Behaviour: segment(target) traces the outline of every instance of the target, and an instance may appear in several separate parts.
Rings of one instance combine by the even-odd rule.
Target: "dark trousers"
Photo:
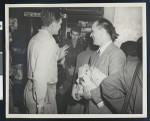
[[[56,98],[57,104],[58,113],[61,114],[66,114],[67,112],[67,108],[69,103],[71,99],[71,96],[70,91],[67,91],[66,93],[62,95],[58,94],[57,94]]]

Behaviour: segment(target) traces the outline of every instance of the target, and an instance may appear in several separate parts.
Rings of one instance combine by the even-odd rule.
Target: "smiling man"
[[[98,69],[107,76],[106,78],[110,76],[111,74],[116,73],[122,70],[125,64],[126,58],[124,52],[113,43],[117,37],[118,35],[115,30],[114,26],[108,20],[104,18],[101,18],[93,23],[92,28],[91,36],[93,39],[93,44],[99,46],[99,50],[93,54],[93,55],[90,60],[90,65],[97,68]],[[93,114],[108,114],[113,113],[113,109],[112,111],[111,108],[105,100],[101,96],[100,87],[95,88],[92,84],[86,83],[86,79],[85,82],[82,82],[84,89],[83,97],[89,100],[89,103],[86,110],[86,113]]]

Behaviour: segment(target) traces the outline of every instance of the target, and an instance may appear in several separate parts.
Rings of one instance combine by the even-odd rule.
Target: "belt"
[[[47,85],[56,85],[56,82],[53,83],[47,82]],[[32,79],[28,79],[29,82],[30,80],[33,84],[33,80]]]
[[[57,84],[55,83],[49,83],[48,81],[47,85],[53,86]]]

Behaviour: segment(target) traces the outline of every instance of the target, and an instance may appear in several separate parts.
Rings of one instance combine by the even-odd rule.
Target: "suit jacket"
[[[108,77],[109,78],[104,79],[102,83],[101,82],[102,93],[103,97],[111,104],[118,114],[119,113],[120,113],[125,99],[126,95],[129,91],[129,90],[132,80],[134,72],[135,69],[137,64],[140,61],[136,58],[130,58],[126,63],[125,69],[121,71]],[[127,110],[127,112],[130,111],[133,113],[138,114],[142,113],[142,82],[143,84],[142,66],[140,66],[139,70],[136,76],[136,78],[130,100],[129,99],[129,104]]]
[[[123,70],[124,64],[125,66],[126,58],[124,52],[113,43],[111,43],[104,51],[100,56],[99,53],[95,52],[95,53],[91,59],[91,66],[97,67],[98,69],[109,77],[110,75],[120,71]],[[108,106],[104,106],[103,108],[99,109],[96,104],[97,104],[101,101],[102,101],[100,89],[99,87],[96,88],[90,91],[91,92],[92,100],[90,100],[89,105],[89,113],[111,113],[110,108],[109,110]]]
[[[40,30],[30,41],[28,47],[27,57],[28,69],[28,79],[32,81],[33,83],[33,89],[36,94],[37,98],[37,103],[41,106],[43,106],[44,99],[46,94],[47,87],[47,83],[54,84],[57,82],[57,72],[58,74],[57,68],[57,64],[59,48],[51,34],[48,33],[47,30]]]

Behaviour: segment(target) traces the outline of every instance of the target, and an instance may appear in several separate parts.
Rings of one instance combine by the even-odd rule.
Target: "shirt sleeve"
[[[39,107],[43,107],[44,99],[46,94],[47,88],[47,78],[48,73],[49,69],[48,71],[48,66],[50,63],[50,62],[54,55],[55,46],[51,45],[53,44],[47,41],[41,40],[44,42],[40,43],[40,44],[38,48],[37,57],[35,68],[33,74],[33,89],[35,96],[36,101],[37,99],[37,106]]]
[[[125,55],[120,49],[119,51],[115,51],[115,53],[113,53],[110,57],[109,63],[110,62],[108,67],[109,69],[109,73],[108,74],[109,76],[105,78],[108,78],[111,74],[116,73],[122,70],[123,70],[124,64],[125,66],[126,59]],[[90,91],[90,92],[92,96],[93,101],[97,104],[98,103],[102,101],[101,94],[101,90],[99,86],[98,87]]]

